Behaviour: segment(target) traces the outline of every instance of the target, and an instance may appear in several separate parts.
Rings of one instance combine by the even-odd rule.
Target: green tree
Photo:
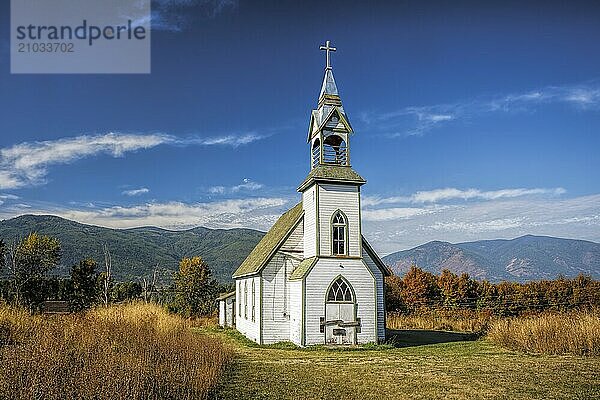
[[[174,275],[174,284],[175,294],[173,302],[169,308],[185,316],[202,315],[208,315],[214,312],[215,308],[215,300],[217,295],[218,287],[217,283],[212,277],[211,271],[207,263],[203,261],[201,257],[194,257],[190,258],[183,258],[179,264],[179,269]]]
[[[71,298],[71,308],[75,311],[81,311],[90,307],[93,305],[97,297],[97,276],[96,272],[97,264],[93,259],[85,259],[82,260],[71,268],[71,283],[72,287]]]
[[[43,288],[44,277],[46,273],[53,269],[59,264],[61,255],[60,244],[58,240],[52,237],[44,235],[39,235],[35,232],[30,234],[15,246],[10,257],[10,271],[15,294],[15,299],[16,303],[34,308],[39,303],[44,300],[45,294]]]
[[[4,267],[6,263],[6,246],[4,240],[0,239],[0,273]]]
[[[132,300],[140,298],[142,291],[142,287],[139,283],[135,282],[127,281],[129,282],[119,282],[112,285],[110,295],[111,301],[116,302],[120,302],[128,300]]]

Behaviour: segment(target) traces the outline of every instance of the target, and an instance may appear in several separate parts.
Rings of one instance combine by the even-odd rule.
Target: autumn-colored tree
[[[476,301],[478,292],[478,284],[476,280],[471,279],[467,273],[462,273],[459,277],[457,281],[457,301],[461,307],[470,308],[475,308]]]
[[[442,297],[442,303],[444,307],[453,308],[458,307],[459,287],[459,280],[458,276],[447,269],[443,269],[442,272],[438,278],[438,285],[440,289],[440,293]]]
[[[212,277],[211,271],[207,263],[203,261],[201,257],[183,258],[179,264],[179,269],[174,275],[174,286],[175,294],[171,309],[186,316],[203,315],[208,315],[214,312],[216,306],[215,301],[217,294],[217,283]]]
[[[385,278],[385,284],[386,306],[387,311],[396,312],[402,312],[406,311],[406,306],[403,299],[402,295],[403,283],[402,279],[396,275],[392,275]]]
[[[408,308],[415,308],[438,305],[440,297],[440,290],[438,285],[436,276],[413,265],[408,272],[404,275],[403,281],[402,296]]]

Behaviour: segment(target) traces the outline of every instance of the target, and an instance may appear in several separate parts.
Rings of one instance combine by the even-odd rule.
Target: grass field
[[[396,344],[405,347],[393,348],[380,347],[368,350],[301,349],[253,346],[233,332],[214,328],[199,329],[201,334],[220,338],[234,349],[235,357],[222,381],[217,393],[218,399],[457,399],[600,399],[600,357],[530,355],[506,350],[486,340],[466,341],[469,335],[426,331],[398,331]]]

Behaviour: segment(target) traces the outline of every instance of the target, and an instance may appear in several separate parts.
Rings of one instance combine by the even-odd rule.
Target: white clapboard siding
[[[357,342],[361,344],[373,342],[377,342],[376,325],[375,280],[361,259],[337,259],[331,258],[319,260],[305,279],[305,313],[306,317],[305,326],[305,345],[322,344],[325,340],[324,333],[320,333],[320,317],[325,317],[325,303],[326,293],[331,283],[338,275],[342,275],[353,287],[357,304],[357,317],[361,319],[361,332],[357,334]]]
[[[302,254],[304,249],[303,245],[304,225],[301,220],[287,239],[281,246],[280,251],[293,253],[297,253],[297,255],[300,259],[304,258]]]
[[[379,341],[385,340],[385,314],[384,291],[384,277],[381,271],[370,257],[366,251],[363,251],[363,259],[375,277],[377,286],[377,314],[378,322],[377,327]]]
[[[289,339],[292,342],[298,345],[302,345],[301,339],[302,329],[302,311],[303,307],[302,300],[302,289],[303,281],[298,280],[296,281],[291,281],[289,286],[290,302]]]
[[[263,290],[263,301],[262,316],[263,330],[262,342],[266,344],[284,341],[288,341],[290,336],[289,330],[290,310],[290,286],[289,277],[294,268],[298,265],[300,261],[278,251],[264,269],[261,275]]]
[[[226,325],[226,305],[224,300],[220,300],[219,303],[219,324],[221,327],[225,327]]]
[[[320,252],[321,255],[331,255],[332,252],[331,241],[332,234],[331,229],[331,220],[335,211],[340,210],[345,214],[348,219],[348,245],[349,255],[357,257],[360,256],[360,243],[361,239],[360,235],[359,192],[357,186],[327,184],[319,185],[319,213],[320,241],[321,245]]]
[[[250,339],[256,342],[260,342],[260,280],[260,276],[255,276],[237,280],[236,295],[236,306],[238,314],[236,316],[236,329]],[[248,300],[246,312],[246,307],[244,289],[244,284],[247,284],[247,296]],[[255,304],[255,317],[253,322],[252,320],[252,305]],[[254,281],[255,287],[255,295],[252,299],[252,281]],[[241,304],[241,314],[240,312],[239,304]]]
[[[304,257],[307,258],[314,256],[316,253],[316,191],[315,189],[316,185],[314,185],[305,191],[303,195],[304,225],[304,237],[307,238],[303,241],[304,253]]]

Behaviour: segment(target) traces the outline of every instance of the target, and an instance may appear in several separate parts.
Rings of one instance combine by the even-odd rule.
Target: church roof
[[[220,295],[217,299],[217,301],[225,300],[226,299],[235,295],[236,293],[235,291],[231,291],[233,292],[224,293]]]
[[[303,212],[302,201],[281,216],[261,240],[233,274],[233,278],[237,278],[258,273],[266,266],[273,256],[289,236],[298,224],[303,219]],[[317,261],[318,257],[310,257],[301,261],[291,274],[290,280],[299,280],[304,278],[310,271]],[[392,274],[389,269],[383,262],[364,237],[365,236],[361,236],[363,248],[386,277]]]
[[[351,182],[361,185],[367,182],[362,177],[349,166],[337,165],[319,165],[312,169],[307,177],[299,187],[297,191],[301,191],[308,187],[313,181],[330,182],[342,181],[346,183]]]
[[[259,272],[270,260],[277,250],[289,235],[300,220],[303,214],[302,202],[301,202],[281,216],[272,227],[265,235],[233,274],[233,278],[254,274]]]
[[[295,268],[290,276],[289,280],[298,280],[303,279],[306,274],[310,271],[316,262],[318,258],[316,256],[305,259]]]

